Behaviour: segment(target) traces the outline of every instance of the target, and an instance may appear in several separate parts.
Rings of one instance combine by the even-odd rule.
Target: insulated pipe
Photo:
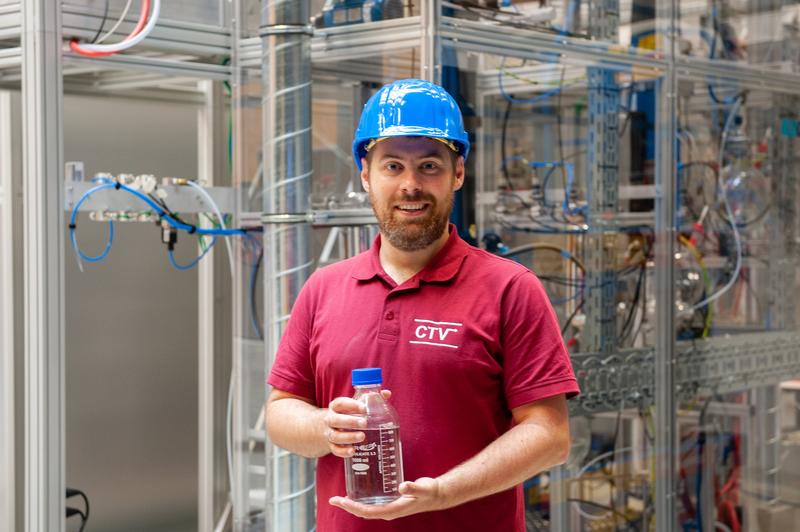
[[[308,212],[311,186],[311,105],[310,6],[308,0],[263,0],[260,33],[262,40],[263,188],[263,210],[265,214]],[[265,341],[267,368],[271,365],[293,304],[312,270],[309,223],[289,224],[270,224],[265,227],[264,239]],[[314,528],[314,462],[292,454],[284,453],[270,443],[267,447],[266,468],[266,514],[267,530],[282,531],[308,531]]]

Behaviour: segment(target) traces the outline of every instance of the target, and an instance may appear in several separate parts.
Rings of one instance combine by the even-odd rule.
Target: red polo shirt
[[[393,392],[391,401],[399,413],[405,480],[437,476],[475,455],[512,426],[511,408],[559,394],[576,395],[579,391],[554,313],[539,281],[526,267],[465,244],[451,225],[448,241],[426,268],[399,286],[385,273],[379,262],[380,236],[369,251],[317,271],[307,282],[295,304],[268,380],[277,389],[308,398],[322,408],[338,396],[352,396],[351,369],[363,367],[382,367],[385,387]],[[365,521],[327,503],[332,495],[345,495],[344,460],[329,454],[318,459],[317,478],[318,507],[317,532],[430,532],[524,532],[524,502],[520,486],[443,511],[423,513],[392,521]]]

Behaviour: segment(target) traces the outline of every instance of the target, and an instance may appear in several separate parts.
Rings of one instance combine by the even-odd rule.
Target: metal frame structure
[[[615,234],[607,229],[617,213],[619,190],[619,147],[618,122],[619,90],[615,81],[615,74],[613,70],[598,68],[587,68],[589,91],[589,113],[588,160],[589,170],[586,175],[586,188],[589,199],[589,213],[587,217],[593,227],[592,232],[585,237],[585,244],[589,261],[586,282],[590,289],[586,297],[586,309],[587,321],[585,333],[585,342],[589,350],[610,354],[617,347],[614,343],[617,329],[615,300],[616,292],[614,265],[615,243]]]
[[[11,211],[4,196],[2,215],[3,352],[2,457],[4,487],[0,510],[4,529],[15,530],[24,520],[26,532],[64,530],[64,251],[63,209],[82,186],[74,184],[65,191],[63,176],[62,99],[64,87],[72,93],[128,95],[155,100],[192,100],[205,104],[200,117],[200,143],[207,157],[199,162],[200,176],[212,180],[224,158],[213,159],[211,146],[220,147],[222,101],[219,96],[220,87],[197,89],[197,79],[229,80],[230,66],[202,62],[202,57],[229,54],[231,40],[223,19],[220,28],[178,23],[160,23],[148,43],[158,54],[90,59],[62,52],[62,35],[82,35],[99,24],[99,17],[85,10],[45,0],[0,5],[0,34],[4,40],[19,40],[20,45],[0,51],[0,87],[22,87],[24,215],[24,286],[25,406],[24,496],[16,490],[14,470],[13,331],[11,285],[13,250]],[[213,530],[214,491],[213,474],[213,327],[201,327],[206,341],[200,341],[199,520],[204,531]],[[199,279],[200,299],[209,301],[198,316],[202,326],[213,323],[213,269],[207,260]],[[9,139],[4,133],[0,150],[4,194],[11,194]],[[24,501],[25,515],[15,515],[15,494]],[[230,189],[217,192],[229,206],[234,204]],[[191,211],[201,209],[195,198],[184,197]],[[8,107],[8,93],[0,95],[0,112]],[[100,198],[99,206],[107,207],[116,200]],[[118,206],[124,211],[131,202],[123,200]],[[3,122],[3,134],[11,122]]]
[[[656,338],[653,374],[656,411],[655,415],[656,431],[655,440],[656,476],[655,497],[656,531],[674,530],[677,521],[676,510],[676,437],[675,362],[676,358],[675,333],[675,306],[672,297],[663,297],[672,293],[675,276],[674,252],[676,233],[675,211],[677,150],[674,138],[677,130],[677,79],[675,63],[677,58],[677,2],[658,2],[657,31],[665,37],[665,58],[668,64],[661,79],[657,83],[657,123],[662,125],[657,129],[656,156],[656,183],[659,191],[655,199],[656,216],[655,231],[656,241],[655,256],[657,293],[661,295],[657,301],[656,324],[661,334]]]
[[[202,261],[198,266],[198,421],[198,531],[213,531],[216,525],[215,484],[215,404],[218,400],[215,393],[216,371],[215,356],[217,344],[216,323],[220,309],[215,303],[217,268],[214,259],[215,252],[211,250],[208,260]],[[198,112],[198,179],[207,187],[213,187],[220,176],[225,175],[225,154],[219,151],[224,144],[225,119],[224,114],[224,94],[220,83],[208,80],[199,82],[205,97],[205,104]],[[230,207],[226,212],[232,212],[234,203],[232,196],[229,201]],[[223,188],[219,191],[230,192],[230,188]],[[230,513],[229,506],[223,513]]]
[[[10,119],[0,124],[0,469],[3,473],[0,483],[0,526],[14,531],[16,510],[15,489],[16,472],[15,457],[15,334],[14,306],[15,302],[14,289],[14,229],[12,148],[13,133]],[[0,91],[0,116],[11,116],[11,94],[7,91]]]
[[[601,39],[593,41],[518,28],[503,28],[441,15],[440,0],[421,1],[420,16],[315,31],[309,40],[303,19],[271,20],[260,36],[249,35],[240,25],[247,0],[235,1],[234,28],[227,30],[173,23],[158,27],[147,44],[159,54],[151,57],[130,55],[94,60],[61,53],[62,34],[85,36],[98,17],[68,8],[62,15],[59,1],[28,0],[0,7],[0,39],[20,39],[21,46],[0,50],[0,86],[22,83],[24,104],[25,248],[25,410],[26,414],[25,519],[27,532],[57,532],[64,529],[63,376],[63,248],[64,244],[61,133],[62,86],[77,92],[136,91],[145,98],[187,98],[185,79],[241,80],[241,70],[265,68],[265,154],[265,197],[269,197],[261,221],[268,226],[269,256],[279,260],[289,248],[304,251],[292,264],[278,261],[267,267],[265,289],[269,309],[267,357],[272,354],[294,296],[279,279],[288,268],[300,272],[308,262],[308,223],[357,226],[373,221],[366,211],[313,213],[305,203],[290,203],[270,194],[282,179],[296,177],[302,191],[311,167],[294,168],[295,175],[277,163],[283,148],[272,148],[286,140],[277,124],[279,98],[297,98],[289,105],[308,106],[310,89],[280,92],[277,54],[281,44],[309,49],[294,58],[313,75],[339,74],[352,79],[379,81],[357,61],[386,51],[420,50],[420,77],[440,80],[442,47],[532,60],[544,51],[589,64],[598,72],[635,69],[658,78],[658,131],[656,205],[656,283],[660,294],[670,294],[674,276],[675,144],[677,84],[680,78],[703,81],[710,77],[736,81],[781,93],[796,94],[800,75],[759,66],[725,63],[677,54],[677,2],[658,2],[658,33],[665,38],[661,53],[648,55]],[[674,342],[674,304],[670,297],[660,297],[657,312],[658,339],[655,347],[621,352],[598,346],[599,353],[582,353],[573,359],[585,397],[572,408],[576,414],[615,411],[623,405],[656,405],[656,530],[664,532],[675,530],[675,499],[676,403],[701,391],[720,393],[762,387],[763,391],[800,372],[799,334],[792,330],[758,333],[689,344]],[[278,508],[287,495],[310,497],[310,492],[282,487],[277,464],[294,462],[286,453],[274,451],[258,478],[269,479],[268,522],[283,523]],[[210,428],[203,418],[211,411],[209,397],[204,395],[201,409],[201,483],[210,482]],[[772,292],[794,279],[789,249],[775,249]],[[251,486],[236,482],[232,489],[237,502],[236,523],[246,521]],[[265,440],[263,432],[249,427],[234,438],[241,453]],[[201,530],[209,531],[213,520],[208,504],[214,493],[201,489]],[[201,390],[213,388],[211,353],[206,351],[201,366]],[[777,328],[789,329],[790,307],[774,303],[776,314],[784,316]],[[783,182],[781,196],[790,205],[798,183],[794,180]],[[245,387],[246,369],[238,358],[234,370],[240,390]],[[240,393],[236,417],[241,431],[250,416],[244,411]],[[212,63],[203,58],[227,54],[234,58],[231,66]],[[209,264],[201,275],[203,290],[209,290],[213,271]],[[242,272],[235,272],[234,298],[243,295]],[[237,459],[245,479],[258,465]],[[207,161],[200,172],[210,178],[218,161]],[[791,166],[795,156],[787,144],[780,155]],[[212,93],[207,109],[219,109],[219,95]],[[234,332],[243,320],[234,302]],[[591,3],[610,12],[618,3]],[[237,338],[235,350],[254,349]],[[285,128],[309,129],[302,120]],[[204,325],[213,322],[213,314],[199,317]],[[765,425],[762,436],[768,439],[775,436]],[[96,77],[90,85],[81,75],[89,73]],[[311,523],[307,514],[295,526]],[[281,468],[282,475],[302,466]],[[190,97],[204,97],[190,87]],[[205,126],[212,131],[215,117]]]
[[[25,419],[25,527],[30,532],[59,532],[65,530],[64,511],[65,461],[64,434],[64,265],[63,173],[61,42],[61,4],[47,0],[31,0],[22,5],[22,105],[27,110],[23,114],[24,261]]]

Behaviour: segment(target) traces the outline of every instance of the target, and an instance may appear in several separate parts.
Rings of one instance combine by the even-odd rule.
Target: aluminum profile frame
[[[434,83],[441,84],[442,72],[442,39],[440,33],[442,14],[441,0],[422,0],[420,7],[420,26],[422,32],[420,36],[420,78]]]
[[[677,116],[677,77],[673,66],[677,50],[677,0],[657,3],[657,28],[661,35],[665,35],[665,53],[668,64],[663,76],[656,83],[656,148],[655,247],[654,251],[656,270],[655,286],[657,299],[655,316],[657,335],[655,346],[653,375],[655,399],[655,509],[656,531],[661,532],[675,530],[677,525],[676,498],[677,471],[675,454],[676,448],[675,350],[676,344],[675,306],[673,296],[675,273],[674,251],[676,238],[675,210],[677,171],[677,144],[674,133],[678,131]]]
[[[215,362],[219,356],[216,351],[217,342],[215,325],[217,314],[226,315],[223,309],[218,309],[215,303],[215,253],[213,249],[208,259],[198,263],[198,490],[198,532],[212,532],[216,526],[215,488],[220,484],[215,475],[215,428],[219,424],[215,417]],[[200,88],[204,94],[205,104],[197,111],[198,131],[198,178],[206,185],[213,185],[216,175],[218,180],[225,175],[225,153],[219,149],[225,145],[224,135],[225,127],[224,96],[221,84],[203,80]],[[230,514],[229,505],[222,513],[224,520]],[[228,208],[220,212],[234,212],[232,200]],[[211,227],[210,221],[204,219],[203,226]],[[224,190],[232,191],[229,187]]]
[[[147,41],[147,48],[170,52],[184,52],[214,56],[228,54],[231,46],[230,31],[223,25],[212,25],[161,18]],[[82,6],[64,4],[62,10],[62,29],[64,35],[72,37],[91,38],[100,25],[102,17],[98,11]],[[21,24],[23,7],[27,0],[21,2],[0,6],[0,40],[21,40]],[[131,20],[124,21],[120,26],[119,33],[129,32],[136,23]]]
[[[0,528],[11,531],[15,530],[16,505],[15,424],[15,351],[14,307],[15,303],[14,290],[14,236],[12,156],[12,121],[8,119],[0,122],[0,471],[4,471],[0,478]],[[11,117],[11,93],[7,91],[0,91],[0,116]]]
[[[25,532],[61,532],[65,531],[64,362],[64,258],[63,173],[61,43],[61,4],[50,0],[28,0],[23,4],[22,64],[23,72],[22,95],[23,117],[24,263],[25,419]]]

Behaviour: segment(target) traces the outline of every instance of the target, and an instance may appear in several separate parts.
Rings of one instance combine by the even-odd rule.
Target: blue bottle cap
[[[352,385],[355,386],[378,384],[382,384],[382,375],[381,368],[360,368],[352,370]]]

